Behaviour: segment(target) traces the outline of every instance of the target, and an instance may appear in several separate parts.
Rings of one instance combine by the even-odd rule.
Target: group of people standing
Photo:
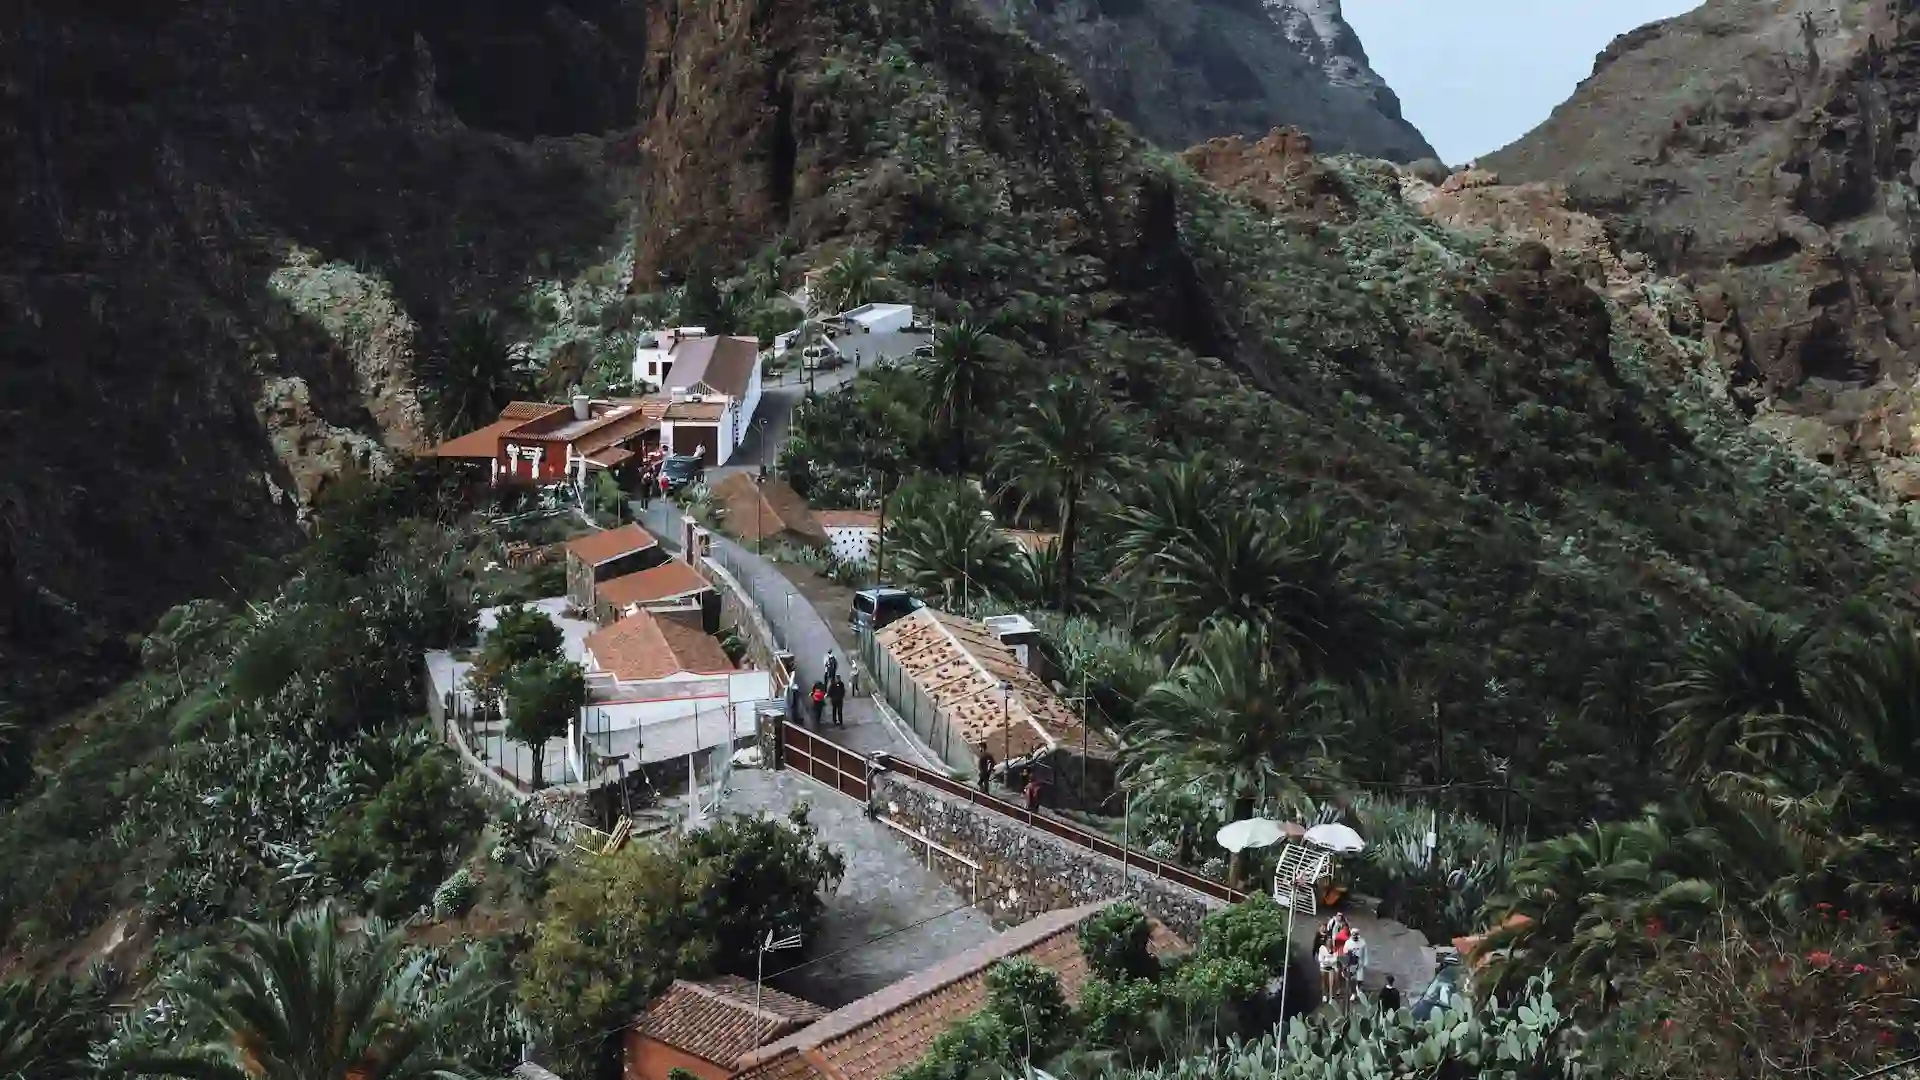
[[[829,706],[834,726],[844,727],[844,704],[847,693],[847,685],[840,675],[836,655],[829,652],[824,663],[822,677],[813,684],[808,698],[815,727],[823,727]]]
[[[1316,931],[1313,942],[1314,953],[1321,973],[1323,994],[1327,1000],[1337,1000],[1344,995],[1357,1000],[1364,981],[1370,957],[1367,942],[1358,930],[1350,924],[1344,914],[1336,912]],[[1392,976],[1388,976],[1378,998],[1381,1008],[1391,1010],[1399,1007],[1400,995]]]

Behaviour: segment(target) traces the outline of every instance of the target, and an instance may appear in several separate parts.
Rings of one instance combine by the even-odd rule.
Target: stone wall
[[[1200,919],[1225,903],[1185,887],[1148,876],[1137,868],[1125,872],[1121,862],[1027,827],[892,771],[875,776],[872,802],[880,815],[978,863],[979,906],[1000,923],[1014,925],[1048,912],[1093,902],[1128,897],[1190,942],[1197,939]],[[952,861],[936,859],[931,864],[947,873],[957,869]],[[963,892],[974,885],[969,871],[966,879],[952,882]]]

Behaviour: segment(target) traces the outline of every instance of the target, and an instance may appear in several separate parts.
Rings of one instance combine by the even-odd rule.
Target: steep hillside
[[[1576,206],[1605,218],[1624,246],[1646,252],[1670,273],[1685,273],[1710,290],[1709,305],[1728,303],[1741,348],[1731,368],[1760,424],[1898,502],[1920,496],[1915,436],[1916,255],[1920,250],[1920,205],[1913,174],[1920,121],[1920,19],[1900,0],[1845,4],[1709,0],[1695,12],[1622,35],[1598,58],[1592,77],[1543,126],[1484,162],[1506,181],[1564,181]]]
[[[1342,15],[1339,0],[977,0],[1005,24],[1018,28],[1061,57],[1088,87],[1095,101],[1163,147],[1176,150],[1215,136],[1237,134],[1257,136],[1278,125],[1293,125],[1307,132],[1326,150],[1408,161],[1435,156],[1422,135],[1402,117],[1399,99],[1370,65],[1360,41]]]
[[[1240,466],[1273,505],[1301,512],[1319,504],[1351,534],[1357,575],[1399,628],[1384,647],[1421,681],[1440,686],[1454,770],[1488,769],[1489,741],[1556,764],[1532,770],[1556,813],[1627,807],[1648,793],[1650,734],[1635,703],[1690,623],[1710,614],[1766,609],[1816,621],[1845,597],[1898,601],[1912,592],[1912,544],[1884,513],[1750,429],[1702,376],[1710,349],[1699,305],[1670,282],[1629,283],[1634,307],[1602,293],[1607,271],[1537,245],[1464,234],[1433,223],[1402,190],[1412,179],[1387,166],[1320,161],[1297,136],[1277,140],[1298,165],[1232,162],[1247,149],[1228,140],[1175,163],[1101,118],[1085,92],[1039,49],[1003,39],[952,2],[735,1],[668,6],[642,84],[645,209],[636,280],[721,256],[744,257],[780,234],[808,249],[864,243],[887,256],[893,286],[945,315],[994,313],[1023,349],[979,407],[980,444],[992,446],[1033,391],[1062,370],[1092,373],[1124,406],[1146,465],[1210,453]],[[855,490],[884,434],[831,410],[807,434],[803,477],[824,489]],[[1595,713],[1591,686],[1609,686],[1635,759],[1618,759],[1618,738],[1565,719]],[[1245,196],[1223,194],[1189,170],[1260,182]],[[924,465],[941,460],[906,445],[889,451]]]
[[[355,1],[73,5],[30,0],[0,31],[0,135],[10,167],[0,187],[0,507],[0,699],[41,700],[117,670],[121,634],[146,627],[168,603],[247,589],[298,536],[305,501],[343,468],[382,468],[383,446],[410,447],[426,437],[411,369],[462,311],[511,304],[529,274],[578,262],[613,240],[625,191],[611,182],[620,145],[602,134],[630,123],[641,29],[617,0],[568,0],[537,11],[511,3],[446,5]]]

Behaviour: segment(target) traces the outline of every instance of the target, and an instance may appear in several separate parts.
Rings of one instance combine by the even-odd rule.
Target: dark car
[[[676,493],[687,487],[701,482],[704,471],[704,463],[700,457],[688,455],[670,455],[660,465],[660,473],[667,481],[667,493]]]
[[[856,592],[850,615],[850,624],[857,633],[876,631],[896,620],[924,607],[925,604],[904,590],[893,588],[875,588]]]

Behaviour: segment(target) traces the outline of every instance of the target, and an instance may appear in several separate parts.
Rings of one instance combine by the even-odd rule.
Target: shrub
[[[468,868],[460,867],[435,890],[433,904],[435,915],[442,917],[460,917],[470,910],[476,898],[477,885]]]
[[[1078,934],[1081,948],[1090,969],[1096,977],[1116,982],[1150,977],[1158,972],[1158,965],[1149,950],[1151,927],[1146,914],[1134,904],[1117,903],[1108,906],[1081,924]]]
[[[408,914],[436,897],[434,886],[446,879],[464,844],[478,829],[485,815],[451,751],[439,743],[426,743],[418,747],[418,757],[406,765],[366,803],[346,809],[332,820],[320,846],[320,862],[326,872],[350,890],[362,892],[372,912],[391,918]]]
[[[1029,1048],[1046,1046],[1064,1031],[1069,1011],[1056,973],[1025,958],[1015,958],[995,964],[987,973],[988,1002],[986,1011],[1015,1035],[1020,1043]]]
[[[1239,961],[1260,974],[1263,980],[1280,974],[1285,968],[1288,911],[1265,894],[1254,894],[1248,900],[1211,913],[1202,920],[1199,942],[1193,954],[1193,961]]]

